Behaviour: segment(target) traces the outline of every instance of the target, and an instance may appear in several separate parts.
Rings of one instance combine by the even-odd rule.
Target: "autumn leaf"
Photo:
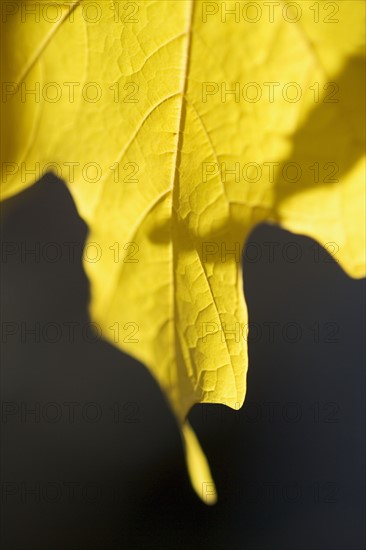
[[[34,2],[2,2],[2,199],[24,190],[47,171],[53,171],[67,182],[79,212],[90,228],[84,264],[91,284],[91,316],[102,328],[104,336],[147,366],[167,397],[183,434],[188,468],[194,489],[205,502],[214,503],[217,497],[207,461],[186,418],[194,403],[221,403],[239,409],[245,397],[247,362],[246,339],[235,336],[248,322],[243,293],[240,253],[254,225],[266,221],[312,237],[324,245],[337,247],[336,259],[352,277],[364,276],[364,70],[364,2],[350,0],[334,2],[207,2],[190,0]]]

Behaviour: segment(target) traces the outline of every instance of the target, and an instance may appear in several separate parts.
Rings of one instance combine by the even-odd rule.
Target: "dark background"
[[[2,548],[6,550],[224,549],[267,550],[362,550],[365,546],[365,458],[364,281],[350,280],[331,257],[310,240],[267,225],[259,226],[252,234],[244,255],[245,294],[253,327],[249,336],[250,363],[246,403],[239,413],[218,405],[196,406],[189,416],[208,457],[220,496],[214,508],[203,505],[190,488],[179,433],[165,400],[146,368],[91,334],[87,309],[89,289],[80,258],[87,231],[64,184],[49,175],[33,187],[3,204],[2,238],[6,248],[2,260],[2,486]],[[48,261],[55,253],[48,243],[78,243],[74,261],[64,251],[55,262]],[[48,329],[44,337],[25,333],[37,325]],[[66,329],[69,322],[76,323],[74,342]],[[269,255],[269,243],[276,243],[273,256]],[[37,253],[23,255],[32,246]]]

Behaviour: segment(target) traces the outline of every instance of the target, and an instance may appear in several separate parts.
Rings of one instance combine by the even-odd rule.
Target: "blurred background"
[[[207,507],[194,494],[187,475],[179,433],[165,399],[146,368],[101,339],[92,331],[88,314],[89,285],[82,267],[82,250],[87,231],[63,182],[49,175],[33,187],[2,204],[2,263],[1,286],[2,357],[1,384],[1,538],[3,550],[228,549],[263,550],[363,550],[365,546],[365,313],[365,284],[347,277],[334,259],[313,241],[267,225],[259,226],[252,234],[243,255],[244,281],[250,321],[248,390],[244,407],[238,412],[216,405],[196,406],[189,416],[210,462],[219,495],[218,505]]]

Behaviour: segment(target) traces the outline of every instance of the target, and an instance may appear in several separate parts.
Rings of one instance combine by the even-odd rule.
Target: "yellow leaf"
[[[38,2],[26,1],[2,3],[2,198],[7,198],[28,186],[50,169],[65,180],[90,231],[84,264],[92,286],[91,316],[101,327],[105,336],[149,367],[167,397],[178,420],[185,444],[187,464],[195,491],[208,503],[215,503],[216,495],[208,464],[185,417],[196,402],[215,402],[239,409],[245,397],[247,361],[246,339],[238,336],[247,324],[247,312],[243,296],[240,252],[253,226],[264,221],[278,223],[291,230],[311,236],[334,252],[342,267],[352,276],[364,276],[364,17],[365,5],[362,1],[314,2],[211,2],[184,0]]]

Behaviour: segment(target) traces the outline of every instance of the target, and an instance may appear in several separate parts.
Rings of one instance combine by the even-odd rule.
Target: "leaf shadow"
[[[277,174],[273,184],[273,202],[269,214],[263,208],[263,215],[259,213],[257,223],[279,221],[281,208],[290,198],[324,186],[331,188],[339,184],[364,154],[365,130],[365,112],[364,93],[365,89],[364,58],[360,56],[351,58],[341,72],[332,82],[336,87],[325,91],[296,132],[289,138],[292,142],[292,152],[278,167]],[[179,213],[172,213],[178,223],[179,229],[185,237],[181,244],[187,249],[194,249],[194,243],[200,242],[200,250],[196,249],[202,258],[202,248],[206,242],[242,242],[244,246],[249,234],[245,219],[232,218],[229,223],[216,224],[214,230],[204,232],[200,235],[195,234],[179,217]],[[153,229],[149,235],[151,241],[157,243],[168,243],[171,239],[171,221],[165,223]],[[295,183],[290,175],[293,164],[301,168],[301,176]],[[315,162],[319,164],[319,177],[310,171]],[[339,90],[339,100],[335,95],[334,102],[330,102],[335,90]],[[347,144],[351,134],[354,146],[351,150]],[[338,116],[334,117],[335,109]]]
[[[330,186],[341,181],[364,154],[365,128],[365,104],[364,100],[365,82],[364,71],[365,63],[363,57],[353,57],[348,62],[341,73],[329,84],[333,85],[327,89],[324,94],[292,138],[292,151],[288,158],[280,165],[274,185],[274,210],[277,211],[286,200],[294,195],[306,192],[317,186]],[[295,183],[290,181],[284,175],[286,168],[291,162],[297,165],[303,171],[300,179]],[[319,162],[319,181],[313,181],[317,178],[309,170],[310,166]],[[352,133],[353,148],[345,150],[345,139],[349,139]],[[327,163],[337,165],[326,167]],[[333,116],[338,111],[338,117]],[[334,93],[339,92],[339,97]]]

